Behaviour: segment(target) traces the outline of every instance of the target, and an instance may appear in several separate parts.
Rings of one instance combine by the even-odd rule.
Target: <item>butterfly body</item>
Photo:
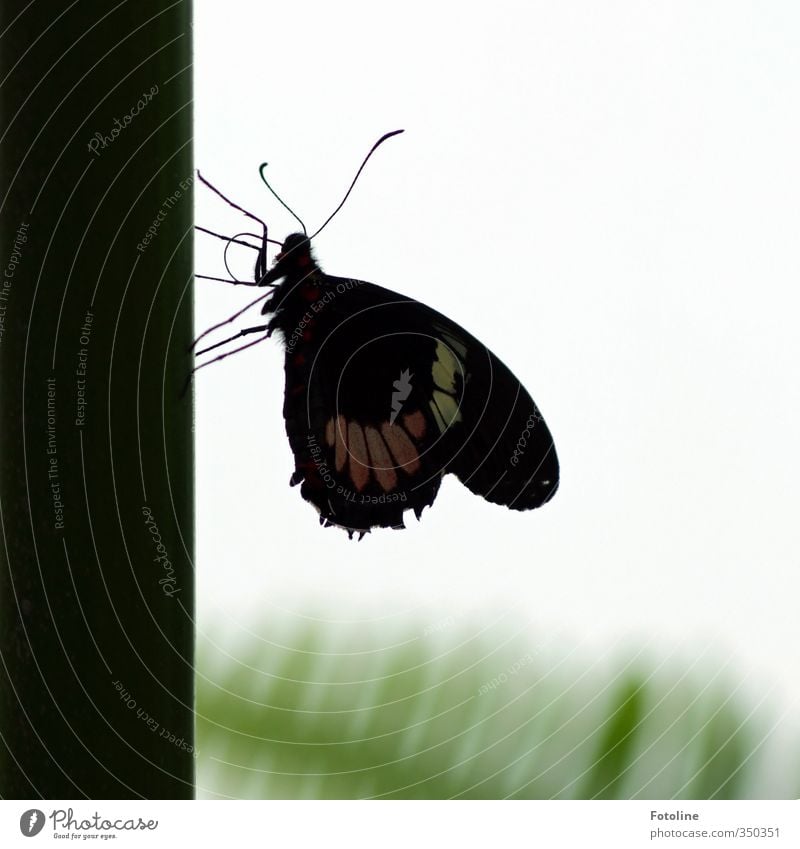
[[[301,484],[301,495],[319,510],[321,523],[363,534],[374,527],[404,527],[403,514],[410,509],[418,515],[435,501],[443,475],[453,473],[471,490],[488,500],[522,511],[546,503],[558,487],[558,461],[550,432],[528,392],[498,358],[456,323],[416,300],[367,282],[327,275],[316,265],[307,237],[295,233],[287,238],[273,268],[260,275],[259,284],[275,286],[261,312],[270,315],[269,332],[279,332],[285,348],[286,391],[284,409],[287,433],[296,463],[291,485]]]

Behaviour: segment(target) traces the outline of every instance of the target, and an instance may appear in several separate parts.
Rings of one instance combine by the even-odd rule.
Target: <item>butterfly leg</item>
[[[212,350],[247,335],[259,332],[266,331],[263,336],[231,350],[223,353],[200,365],[196,366],[192,369],[187,377],[183,388],[181,392],[181,398],[185,394],[195,373],[199,370],[214,363],[221,361],[229,356],[253,346],[269,338],[272,334],[272,329],[267,325],[260,325],[241,330],[236,334],[201,351],[197,352],[197,356]]]
[[[196,352],[196,356],[199,356],[246,335],[259,332],[267,331],[264,337],[249,343],[233,350],[220,355],[202,365],[209,365],[214,362],[221,360],[230,355],[249,347],[271,336],[272,330],[267,324],[242,329],[236,334],[228,338]]]
[[[189,351],[193,350],[199,342],[203,338],[217,329],[233,322],[245,312],[268,297],[270,293],[268,292],[251,302],[228,318],[212,326],[198,336],[190,346]],[[237,337],[235,336],[225,341],[231,341]],[[204,350],[197,354],[204,353]],[[220,345],[225,343],[221,341]]]

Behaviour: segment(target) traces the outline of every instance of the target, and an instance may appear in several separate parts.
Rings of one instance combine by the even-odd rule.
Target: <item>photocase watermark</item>
[[[429,625],[424,629],[423,634],[425,637],[435,633],[440,633],[455,625],[456,621],[454,616],[451,615],[443,619]]]
[[[46,452],[48,461],[47,472],[54,516],[54,529],[59,530],[64,530],[64,504],[62,497],[56,435],[56,377],[46,378],[46,409],[47,439]]]
[[[137,245],[137,249],[141,254],[145,251],[150,243],[156,236],[161,225],[171,210],[189,189],[194,181],[194,177],[190,176],[183,180],[179,184],[179,188],[164,201],[156,217],[146,231],[145,235]]]
[[[343,485],[338,484],[325,459],[324,451],[313,434],[307,434],[307,441],[308,449],[318,474],[326,488],[344,500],[352,503],[373,505],[406,502],[408,498],[407,493],[401,490],[381,494],[376,496],[354,491]]]
[[[47,819],[51,819],[53,837],[72,840],[98,838],[105,840],[117,838],[116,832],[150,830],[156,830],[160,821],[153,819],[145,820],[140,817],[126,819],[122,818],[110,819],[104,817],[97,811],[85,818],[76,818],[74,809],[72,807],[65,809],[55,808],[47,817],[40,809],[30,809],[22,814],[20,821],[20,830],[24,836],[33,837],[40,833],[45,825]]]
[[[122,131],[130,125],[135,117],[139,115],[159,92],[158,84],[154,84],[149,91],[144,92],[141,98],[121,120],[115,117],[114,126],[107,135],[97,131],[87,146],[89,151],[98,157],[101,155],[100,151],[106,149],[118,138]]]
[[[113,684],[126,708],[134,712],[139,719],[146,724],[149,729],[170,744],[175,746],[188,754],[192,754],[196,759],[198,751],[183,738],[176,735],[163,726],[143,708],[137,704],[136,700],[120,680],[115,680]]]
[[[34,808],[26,810],[20,817],[20,830],[23,835],[29,837],[35,836],[41,831],[45,824],[45,816],[43,811]]]
[[[514,662],[508,670],[501,673],[481,686],[478,691],[478,695],[484,695],[491,691],[508,682],[509,678],[515,676],[522,669],[529,664],[533,662],[535,656],[531,653],[529,653]]]
[[[510,462],[513,466],[517,466],[528,445],[528,441],[531,437],[532,432],[536,424],[542,422],[543,418],[537,410],[528,417],[525,428],[520,435],[510,460]]]
[[[340,485],[337,489],[337,495],[346,501],[353,503],[371,505],[377,505],[397,503],[404,503],[408,501],[408,496],[406,492],[401,490],[388,493],[384,493],[375,496],[354,491]]]
[[[159,529],[149,507],[145,505],[142,508],[142,513],[145,519],[145,524],[151,536],[157,555],[153,558],[154,562],[161,563],[165,575],[158,580],[165,595],[171,597],[182,591],[177,585],[177,580],[166,548],[162,541]]]
[[[412,390],[411,377],[413,377],[408,368],[401,372],[399,379],[393,382],[394,391],[391,400],[391,411],[389,421],[390,425],[393,425],[398,414],[401,412],[403,404],[408,398]]]
[[[323,450],[312,433],[307,436],[309,451],[317,471],[327,489],[335,489],[337,485],[334,477],[325,459]]]
[[[287,353],[291,353],[299,342],[303,339],[304,332],[313,318],[312,314],[307,310],[300,319],[297,325],[293,330],[289,337],[285,341],[286,349]]]
[[[6,265],[0,286],[0,343],[5,331],[5,324],[7,308],[13,278],[22,255],[22,247],[27,241],[27,231],[30,225],[22,221],[16,232],[11,254]]]
[[[86,380],[88,357],[88,348],[90,341],[94,316],[91,310],[87,310],[84,319],[80,332],[79,344],[82,345],[77,354],[76,381],[76,407],[75,426],[80,427],[85,426],[86,410]]]
[[[555,637],[551,636],[536,644],[532,651],[520,657],[506,670],[482,685],[478,690],[478,695],[484,695],[496,689],[506,683],[523,669],[534,662],[535,657],[545,648],[546,648]]]
[[[363,281],[348,279],[338,283],[334,289],[328,289],[321,293],[320,298],[313,302],[300,319],[297,325],[285,339],[286,352],[291,353],[300,341],[304,340],[304,334],[315,315],[319,314],[326,306],[334,301],[336,296],[352,290],[363,284]]]

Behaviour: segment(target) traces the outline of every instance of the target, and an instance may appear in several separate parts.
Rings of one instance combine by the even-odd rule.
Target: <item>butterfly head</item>
[[[269,283],[282,278],[296,276],[305,276],[316,264],[311,251],[310,239],[304,233],[294,233],[288,235],[275,259],[273,266],[267,273],[264,279],[264,283]]]

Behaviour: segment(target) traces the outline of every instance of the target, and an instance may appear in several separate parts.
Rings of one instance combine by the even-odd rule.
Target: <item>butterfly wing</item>
[[[559,484],[559,465],[553,438],[537,406],[525,388],[504,363],[485,346],[449,321],[454,334],[453,339],[460,339],[466,350],[463,356],[464,368],[468,377],[466,389],[460,405],[460,420],[452,430],[451,457],[447,464],[447,471],[454,473],[471,491],[489,501],[518,510],[527,510],[541,506],[553,496]]]
[[[521,510],[540,506],[552,496],[558,484],[558,464],[552,438],[533,400],[507,367],[482,344],[454,322],[422,303],[374,285],[326,275],[325,295],[311,309],[299,345],[287,345],[285,419],[297,466],[291,483],[301,483],[301,495],[319,509],[321,521],[364,532],[373,527],[403,527],[403,511],[413,509],[417,515],[435,499],[443,475],[452,471],[470,490],[491,501]]]

